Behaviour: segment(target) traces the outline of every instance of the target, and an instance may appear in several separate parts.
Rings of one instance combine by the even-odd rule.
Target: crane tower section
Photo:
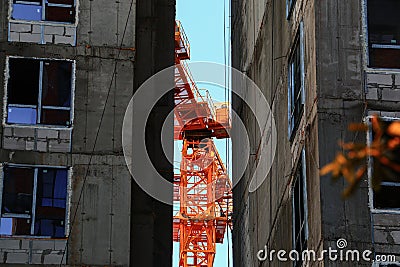
[[[179,172],[174,174],[174,197],[173,240],[180,243],[179,256],[179,267],[213,267],[217,243],[222,243],[228,226],[232,227],[231,219],[232,211],[232,186],[223,162],[214,143],[214,138],[220,139],[229,138],[228,130],[230,126],[229,107],[227,103],[214,104],[208,92],[199,90],[185,61],[190,58],[190,46],[187,38],[179,21],[177,21],[175,28],[175,84],[174,99],[175,103],[174,118],[174,140],[181,140],[183,144],[180,162]]]

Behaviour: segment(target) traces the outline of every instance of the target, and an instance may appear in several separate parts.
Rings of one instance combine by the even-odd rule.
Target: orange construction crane
[[[216,251],[216,243],[222,243],[227,227],[232,227],[231,219],[232,209],[232,185],[228,177],[227,172],[214,143],[213,138],[221,139],[229,137],[227,130],[230,126],[229,109],[226,103],[215,107],[207,91],[204,96],[200,93],[184,60],[190,59],[190,45],[181,25],[177,20],[175,31],[175,92],[174,96],[175,104],[175,114],[174,136],[175,140],[182,140],[183,144],[179,173],[175,174],[174,181],[174,203],[180,203],[174,206],[176,212],[173,223],[174,227],[173,240],[180,243],[179,258],[179,267],[212,267]]]

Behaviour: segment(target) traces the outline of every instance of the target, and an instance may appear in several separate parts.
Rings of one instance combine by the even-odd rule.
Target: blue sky
[[[229,47],[230,41],[229,28],[229,4],[230,0],[177,0],[177,10],[176,19],[180,20],[188,38],[191,46],[191,61],[207,61],[225,64],[225,60],[229,65]],[[232,259],[232,251],[229,252],[230,258],[228,266],[228,241],[226,236],[223,244],[217,244],[217,252],[214,267],[228,267],[233,266]],[[222,90],[216,90],[208,86],[211,96],[218,102],[226,101]],[[222,158],[226,158],[225,141],[218,141],[216,144]],[[174,243],[174,261],[173,266],[178,267],[179,253],[179,243]],[[224,38],[224,6],[226,11],[225,18],[226,33]],[[227,43],[224,50],[224,39]],[[229,240],[230,248],[233,241]],[[231,234],[229,231],[229,238],[231,238]],[[200,84],[200,88],[205,87]],[[226,50],[226,57],[224,54]]]

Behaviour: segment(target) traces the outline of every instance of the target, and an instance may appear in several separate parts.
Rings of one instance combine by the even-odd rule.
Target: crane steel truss
[[[182,153],[180,167],[180,173],[175,175],[174,182],[174,201],[179,203],[179,210],[174,217],[174,232],[173,241],[180,242],[179,261],[179,267],[212,267],[216,251],[216,243],[222,243],[227,227],[231,227],[232,199],[232,186],[227,174],[225,167],[215,146],[212,138],[229,138],[227,130],[230,126],[228,106],[216,109],[207,92],[206,96],[201,95],[184,60],[191,58],[189,43],[179,22],[176,22],[175,35],[175,112],[174,139],[183,141]]]

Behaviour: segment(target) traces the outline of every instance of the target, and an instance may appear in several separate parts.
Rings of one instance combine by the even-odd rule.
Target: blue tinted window
[[[9,107],[8,110],[7,123],[29,124],[36,124],[37,120],[37,113],[36,108],[22,107]]]
[[[24,0],[22,1],[14,0],[12,15],[12,18],[15,19],[33,21],[51,21],[71,23],[75,23],[75,4],[73,0]]]
[[[59,238],[65,237],[65,228],[62,220],[42,219],[37,219],[35,223],[35,235],[40,236],[49,236]]]
[[[15,19],[26,20],[37,21],[41,21],[42,19],[42,7],[40,6],[28,4],[14,4],[13,7],[12,18]]]
[[[2,211],[0,221],[0,235],[23,236],[28,235],[43,236],[57,238],[61,238],[65,237],[65,230],[68,170],[65,168],[53,168],[49,167],[45,168],[21,167],[10,166],[6,165],[4,168],[4,174],[2,200]],[[35,213],[31,213],[32,209],[34,209]],[[36,201],[33,197],[36,196]]]
[[[9,58],[9,76],[7,86],[8,114],[7,119],[7,123],[24,124],[34,125],[35,124],[71,126],[71,105],[72,73],[73,63],[68,61],[30,59],[22,58]],[[41,114],[40,120],[38,114]]]
[[[13,218],[1,218],[0,225],[0,235],[10,235],[12,234],[13,222]]]
[[[67,182],[67,170],[63,169],[39,169],[38,177],[37,200],[38,205],[44,206],[51,207],[65,208],[66,204]]]
[[[20,218],[1,218],[0,223],[0,235],[12,236],[13,235],[30,235],[31,233],[31,221],[30,219]]]
[[[67,169],[59,169],[39,168],[38,175],[36,200],[37,198],[36,207],[35,235],[42,236],[65,237],[65,228],[64,224],[65,220],[67,188]]]

